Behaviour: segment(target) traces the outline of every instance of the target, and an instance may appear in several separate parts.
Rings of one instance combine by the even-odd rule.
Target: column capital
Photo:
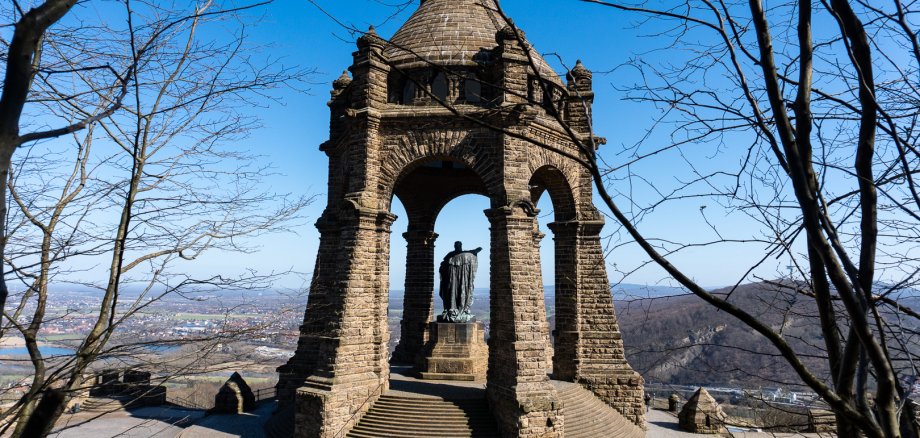
[[[561,221],[552,222],[547,224],[548,228],[555,234],[570,233],[574,233],[580,236],[595,236],[599,234],[606,222],[602,219],[598,220],[583,220]]]
[[[433,231],[425,230],[410,230],[402,234],[408,243],[421,243],[424,245],[432,245],[435,241],[439,235]]]
[[[359,228],[365,229],[372,228],[377,231],[390,232],[390,228],[397,218],[397,216],[386,210],[367,207],[361,205],[362,199],[356,196],[350,196],[346,195],[345,201],[340,212],[340,220],[357,220]]]
[[[339,223],[330,210],[327,208],[315,222],[315,226],[321,233],[332,232],[339,228]]]
[[[536,218],[540,211],[530,200],[521,200],[509,203],[508,205],[484,210],[486,217],[492,222],[502,218],[515,220],[531,220]]]
[[[539,247],[541,242],[546,235],[538,230],[534,230],[533,235],[534,244]]]

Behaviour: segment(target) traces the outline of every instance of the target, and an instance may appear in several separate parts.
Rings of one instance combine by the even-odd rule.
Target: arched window
[[[435,76],[432,82],[432,94],[438,99],[443,101],[447,99],[448,95],[448,82],[446,77],[443,72],[438,72]]]
[[[412,81],[407,80],[404,85],[402,89],[402,99],[401,104],[409,104],[413,103],[416,92],[416,84]]]
[[[466,102],[471,103],[478,103],[482,102],[482,87],[480,81],[474,76],[470,76],[466,78],[464,90],[464,97]]]

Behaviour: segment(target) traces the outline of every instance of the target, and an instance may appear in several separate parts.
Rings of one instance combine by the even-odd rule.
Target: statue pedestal
[[[481,322],[459,323],[434,322],[429,325],[430,329],[430,339],[425,349],[425,355],[420,364],[420,375],[422,379],[433,380],[455,380],[472,381],[485,380],[488,361],[488,347],[484,340],[484,327]]]

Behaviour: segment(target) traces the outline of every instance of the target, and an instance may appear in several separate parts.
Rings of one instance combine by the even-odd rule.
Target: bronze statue
[[[473,320],[473,315],[469,312],[473,301],[474,280],[478,264],[477,255],[482,249],[481,247],[468,251],[463,251],[461,241],[456,241],[455,249],[446,255],[440,265],[439,271],[441,279],[440,286],[440,295],[444,304],[444,312],[437,318],[438,322],[469,322]]]

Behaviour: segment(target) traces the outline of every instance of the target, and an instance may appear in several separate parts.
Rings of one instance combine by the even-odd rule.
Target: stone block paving
[[[234,415],[213,415],[207,416],[181,432],[177,437],[184,438],[218,438],[231,437],[260,438],[265,436],[264,427],[265,422],[269,419],[276,406],[275,402],[269,403],[265,402],[258,405],[256,409],[251,412]]]
[[[64,416],[50,438],[106,438],[110,437],[129,438],[219,438],[230,437],[261,438],[265,436],[263,426],[277,405],[273,402],[259,403],[254,411],[238,415],[220,414],[206,416],[203,410],[191,410],[172,407],[149,407],[129,410],[119,410],[103,414],[83,413]]]
[[[427,396],[437,399],[446,399],[457,400],[485,398],[485,382],[467,381],[440,381],[422,380],[415,377],[411,367],[405,366],[392,366],[390,377],[390,389],[387,394],[397,396],[422,397]]]
[[[57,427],[49,436],[53,438],[93,438],[122,437],[131,438],[154,437],[177,437],[183,431],[183,427],[204,417],[204,412],[200,410],[189,410],[170,407],[145,407],[128,411],[121,409],[111,412],[102,414],[96,413],[81,413],[70,415],[65,414],[61,419]]]

